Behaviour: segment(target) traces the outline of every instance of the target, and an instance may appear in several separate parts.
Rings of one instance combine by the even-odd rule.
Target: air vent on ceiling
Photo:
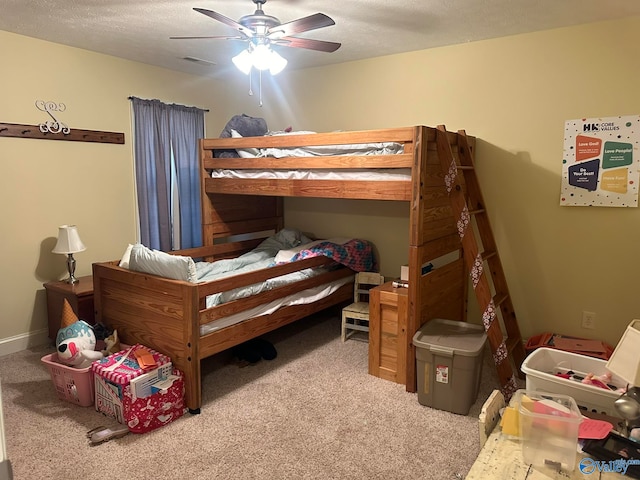
[[[191,62],[200,64],[204,65],[215,66],[216,64],[217,63],[213,62],[195,57],[187,56],[188,57],[183,57],[183,59]]]

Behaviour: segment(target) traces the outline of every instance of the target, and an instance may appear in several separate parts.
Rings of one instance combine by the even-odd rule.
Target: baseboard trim
[[[0,356],[16,353],[33,347],[45,345],[51,342],[48,336],[48,329],[42,329],[37,331],[6,338],[0,340]]]

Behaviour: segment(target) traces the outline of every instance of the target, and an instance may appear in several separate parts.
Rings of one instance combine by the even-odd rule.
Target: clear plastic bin
[[[524,462],[540,468],[548,468],[555,470],[573,471],[575,467],[579,426],[582,420],[581,414],[574,399],[570,396],[529,390],[518,390],[514,397],[514,404],[518,409],[523,458]]]

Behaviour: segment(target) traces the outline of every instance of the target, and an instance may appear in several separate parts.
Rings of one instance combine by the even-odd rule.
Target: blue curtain
[[[180,242],[181,248],[190,248],[202,245],[201,211],[200,179],[198,139],[203,138],[204,132],[204,116],[202,110],[189,107],[173,106],[170,117],[170,128],[179,196],[180,228]]]
[[[166,104],[158,100],[147,100],[131,97],[134,121],[134,155],[140,234],[140,242],[151,248],[167,251],[179,248],[190,248],[202,245],[198,140],[204,136],[204,110],[193,107]],[[172,214],[174,199],[179,206],[179,216],[175,219]],[[174,233],[175,224],[180,226],[178,239]],[[177,200],[172,197],[172,192],[178,190]]]

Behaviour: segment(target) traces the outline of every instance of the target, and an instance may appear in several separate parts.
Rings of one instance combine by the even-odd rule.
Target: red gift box
[[[177,370],[173,370],[173,376],[176,378],[170,378],[171,384],[166,388],[143,398],[134,398],[130,387],[125,388],[122,402],[125,415],[126,423],[130,431],[134,433],[144,433],[160,427],[178,418],[184,414],[186,409],[184,402],[184,381],[183,374]]]
[[[144,433],[160,427],[182,416],[186,410],[184,402],[184,375],[178,370],[172,368],[170,358],[138,344],[92,364],[95,380],[95,406],[96,410],[114,418],[119,422],[127,425],[130,431],[136,433]],[[135,352],[140,349],[145,349],[153,356],[157,367],[142,369],[138,363]],[[138,388],[132,384],[138,382]]]

